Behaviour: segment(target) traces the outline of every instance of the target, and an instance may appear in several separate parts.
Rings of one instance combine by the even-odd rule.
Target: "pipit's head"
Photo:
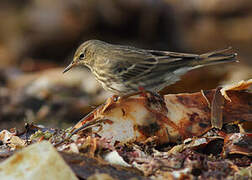
[[[63,73],[67,72],[68,71],[72,68],[78,66],[89,66],[90,63],[93,59],[94,54],[97,48],[98,47],[103,44],[104,44],[104,42],[97,40],[90,40],[81,44],[76,51],[73,58],[72,62],[64,69]]]

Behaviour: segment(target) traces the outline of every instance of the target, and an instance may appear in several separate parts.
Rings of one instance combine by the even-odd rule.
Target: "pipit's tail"
[[[237,53],[231,53],[227,54],[226,52],[232,50],[232,47],[231,47],[224,49],[202,54],[198,56],[196,61],[192,61],[192,65],[195,66],[200,66],[211,65],[223,63],[232,62],[237,61],[236,57],[237,55]]]

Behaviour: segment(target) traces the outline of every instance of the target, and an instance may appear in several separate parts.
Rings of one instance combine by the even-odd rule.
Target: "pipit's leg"
[[[147,98],[147,94],[148,90],[147,92],[143,87],[139,87],[138,90],[139,88],[140,96]]]
[[[143,88],[144,87],[139,87],[139,90],[140,96],[147,98],[150,96],[148,95],[157,96],[155,97],[160,97],[160,94],[154,91],[148,91]]]

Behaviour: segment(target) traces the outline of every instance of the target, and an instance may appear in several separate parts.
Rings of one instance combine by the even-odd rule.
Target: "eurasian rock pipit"
[[[80,46],[75,53],[72,63],[64,70],[64,73],[76,66],[87,66],[95,76],[97,80],[101,83],[105,90],[111,91],[118,95],[123,95],[138,92],[140,87],[147,91],[157,92],[163,88],[178,81],[182,75],[191,70],[204,66],[222,63],[226,63],[236,61],[236,53],[224,53],[232,48],[206,53],[200,55],[196,54],[179,53],[175,52],[152,50],[146,50],[128,46],[116,45],[111,44],[98,40],[89,40],[80,45]]]

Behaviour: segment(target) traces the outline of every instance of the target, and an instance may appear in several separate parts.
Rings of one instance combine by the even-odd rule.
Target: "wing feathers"
[[[199,64],[205,65],[221,61],[226,58],[227,60],[231,58],[227,55],[221,53],[225,52],[231,49],[229,48],[223,50],[211,52],[200,55],[195,54],[179,53],[166,51],[146,50],[145,52],[142,50],[138,52],[137,50],[128,50],[126,54],[122,53],[118,54],[118,55],[114,61],[116,64],[114,67],[115,70],[114,73],[118,73],[118,77],[122,79],[123,81],[128,80],[128,81],[132,80],[133,81],[142,79],[141,76],[146,76],[146,75],[155,77],[157,76],[161,76],[167,73],[172,73],[177,70],[181,68],[189,68],[188,70],[193,67]],[[209,61],[209,63],[206,62]],[[149,74],[152,73],[152,75]]]

